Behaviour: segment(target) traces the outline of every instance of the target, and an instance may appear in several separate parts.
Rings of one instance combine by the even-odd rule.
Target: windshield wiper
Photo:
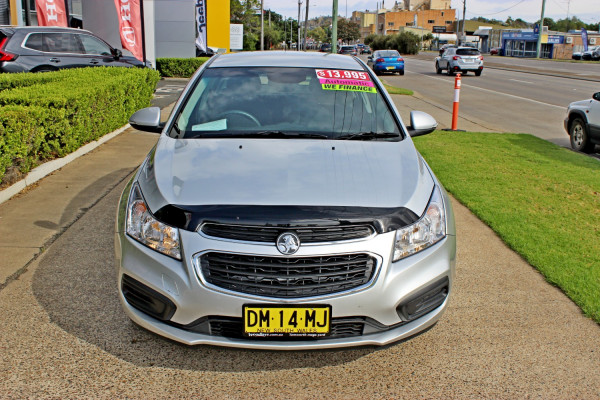
[[[285,138],[299,138],[322,139],[328,139],[329,137],[323,134],[306,133],[296,132],[286,132],[278,130],[271,131],[267,131],[251,132],[243,134],[242,136],[259,137]]]
[[[335,139],[338,140],[368,140],[384,138],[392,138],[399,137],[399,135],[395,133],[379,133],[370,131],[372,132],[361,132],[340,136]]]

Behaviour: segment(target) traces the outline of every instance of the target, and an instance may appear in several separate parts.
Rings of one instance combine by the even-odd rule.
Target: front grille
[[[373,228],[369,225],[353,225],[330,227],[312,227],[284,228],[257,226],[230,225],[210,223],[205,223],[200,230],[205,234],[209,236],[227,239],[254,242],[275,243],[278,236],[284,232],[295,232],[303,243],[315,243],[332,242],[361,239],[371,236],[374,232]]]
[[[325,295],[344,291],[359,287],[369,282],[375,273],[376,265],[376,259],[368,254],[355,254],[289,258],[243,255],[211,252],[201,256],[199,260],[202,274],[207,283],[236,292],[276,298],[295,298]]]

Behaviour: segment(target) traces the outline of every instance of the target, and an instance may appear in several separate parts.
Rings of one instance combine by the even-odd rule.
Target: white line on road
[[[530,84],[534,84],[534,82],[520,80],[514,79],[508,79],[515,82]]]
[[[462,81],[462,87],[468,87],[482,91],[491,93],[499,95],[503,95],[509,97],[547,106],[562,110],[566,108],[563,106],[559,106],[552,104],[542,102],[528,98],[523,97],[501,92],[494,90],[487,89],[479,87],[466,84]],[[438,80],[444,82],[448,84],[454,85],[454,80],[449,80],[441,78],[433,77],[427,74],[419,72],[415,72],[405,71],[410,74],[410,73],[419,74],[423,75],[431,79]]]

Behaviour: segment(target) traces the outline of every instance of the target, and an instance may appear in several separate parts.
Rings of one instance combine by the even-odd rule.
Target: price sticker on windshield
[[[372,93],[376,93],[376,89],[374,83],[370,78],[368,72],[359,71],[337,70],[316,70],[317,77],[324,90],[352,91]]]

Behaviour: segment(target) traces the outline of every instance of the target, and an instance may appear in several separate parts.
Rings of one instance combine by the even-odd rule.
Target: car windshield
[[[476,56],[480,55],[480,52],[476,49],[457,49],[456,52],[457,55]]]
[[[382,51],[378,52],[378,57],[388,58],[399,57],[400,57],[400,54],[396,51],[391,50],[389,51]]]
[[[382,138],[397,138],[401,136],[399,126],[384,98],[366,71],[304,68],[228,67],[206,69],[193,90],[187,97],[186,102],[170,130],[170,136],[180,138],[225,137],[256,137],[338,139],[359,139],[370,140]]]

